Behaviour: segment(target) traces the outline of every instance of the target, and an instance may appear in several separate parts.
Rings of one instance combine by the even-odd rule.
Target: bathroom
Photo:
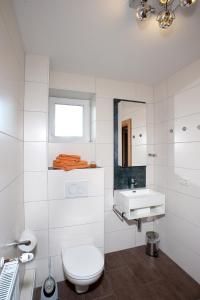
[[[200,5],[198,0],[189,7],[179,7],[175,10],[176,18],[169,28],[160,29],[154,15],[144,22],[135,20],[135,0],[84,0],[0,0],[0,7],[0,167],[0,294],[3,270],[6,263],[15,263],[18,268],[18,279],[13,288],[15,295],[2,300],[87,299],[112,300],[117,299],[200,300],[200,136],[200,42],[198,29],[200,25]],[[90,266],[96,277],[83,285],[70,279],[67,267],[69,255],[73,266],[77,249],[78,271],[82,263],[84,275]],[[159,233],[159,244],[158,258],[146,254],[147,231]],[[59,296],[42,298],[43,285],[49,274],[49,267]],[[56,119],[56,107],[65,105],[82,107],[82,123],[77,110],[72,118],[61,115]],[[130,199],[136,199],[140,192],[146,195],[147,190],[152,198],[144,201],[153,203],[133,208]],[[73,139],[55,135],[56,120],[58,121],[57,129],[68,128],[72,133]],[[61,170],[56,167],[67,158],[61,154],[77,160]],[[14,245],[30,239],[32,245]],[[155,0],[147,0],[151,5],[156,4],[156,11],[160,9]],[[79,129],[84,132],[80,139],[74,132]],[[130,207],[121,207],[129,201]],[[28,251],[34,255],[25,256]],[[136,209],[140,215],[134,216]]]

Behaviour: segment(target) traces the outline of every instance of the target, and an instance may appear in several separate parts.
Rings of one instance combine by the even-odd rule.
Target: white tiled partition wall
[[[160,219],[157,225],[161,238],[161,248],[177,263],[196,280],[200,283],[200,179],[200,103],[200,61],[198,61],[182,70],[155,88],[155,151],[156,155],[154,169],[155,187],[166,192],[166,203],[167,210],[165,218]]]
[[[24,228],[23,185],[23,111],[24,89],[24,53],[14,14],[10,0],[2,0],[0,3],[0,38],[1,44],[0,59],[1,63],[0,72],[0,147],[1,154],[0,157],[0,226],[1,230],[0,239],[0,256],[12,257],[18,255],[13,247],[5,247],[6,244],[18,239]]]
[[[26,55],[25,78],[24,120],[24,195],[25,217],[25,227],[33,230],[38,240],[38,244],[35,261],[27,265],[27,268],[36,268],[36,284],[40,286],[47,275],[48,239],[48,213],[47,190],[48,151],[48,146],[47,142],[48,138],[48,101],[49,79],[49,61],[47,57],[32,55]]]
[[[68,172],[60,170],[48,170],[48,192],[49,214],[49,254],[59,265],[55,271],[56,280],[64,280],[61,255],[62,248],[71,247],[86,244],[93,244],[100,249],[101,252],[104,253],[104,172],[103,168],[98,168],[92,169],[75,170]],[[83,196],[67,197],[66,193],[67,185],[71,191],[71,187],[79,184],[84,184],[86,188],[86,192]]]

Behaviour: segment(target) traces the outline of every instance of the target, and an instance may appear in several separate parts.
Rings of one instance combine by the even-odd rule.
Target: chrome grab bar
[[[28,246],[32,243],[31,242],[30,240],[18,241],[16,239],[16,241],[6,244],[7,247],[13,246],[17,246],[22,245]]]

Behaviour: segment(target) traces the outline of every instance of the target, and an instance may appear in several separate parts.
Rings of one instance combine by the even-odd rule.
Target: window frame
[[[90,142],[90,100],[86,100],[69,98],[49,97],[49,142],[56,143],[83,143]],[[58,104],[63,105],[82,106],[83,108],[83,135],[82,137],[70,136],[72,137],[62,136],[55,136],[55,105]]]

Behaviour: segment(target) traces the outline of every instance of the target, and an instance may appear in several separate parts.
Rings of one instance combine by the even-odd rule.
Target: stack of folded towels
[[[89,168],[89,165],[87,161],[81,160],[81,157],[77,155],[73,155],[61,154],[56,157],[56,160],[53,161],[53,168],[68,171],[75,169],[80,169]]]

